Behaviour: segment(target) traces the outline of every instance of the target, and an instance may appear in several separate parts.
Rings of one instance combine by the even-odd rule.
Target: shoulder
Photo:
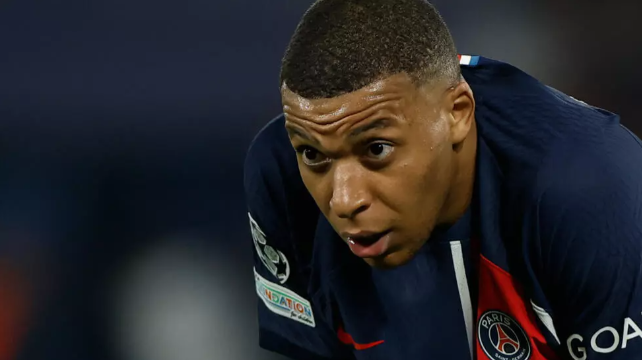
[[[482,58],[476,67],[461,68],[466,80],[471,86],[475,95],[477,109],[476,116],[480,135],[491,149],[504,173],[508,175],[524,175],[530,178],[537,172],[549,155],[561,145],[570,142],[582,142],[588,139],[601,136],[610,127],[619,126],[619,118],[616,114],[591,106],[541,82],[518,68],[509,64]]]
[[[532,189],[543,209],[549,212],[558,213],[564,209],[577,210],[586,213],[602,205],[601,202],[610,201],[609,206],[615,206],[623,210],[641,205],[642,187],[642,145],[639,139],[620,124],[609,124],[596,131],[589,131],[562,139],[554,144],[538,166],[534,184]]]
[[[244,184],[247,190],[251,190],[260,182],[266,179],[285,177],[290,176],[297,171],[296,164],[295,154],[289,143],[284,126],[284,117],[281,115],[273,119],[259,131],[252,141],[247,152],[244,165]]]
[[[537,249],[540,278],[560,292],[571,284],[584,286],[564,299],[567,304],[580,303],[582,298],[587,299],[608,292],[624,293],[631,284],[623,281],[612,283],[619,274],[625,277],[638,273],[642,250],[642,146],[637,138],[618,123],[604,128],[603,132],[558,144],[542,163],[535,179],[526,221],[528,235]],[[607,289],[603,288],[607,284],[613,284]]]
[[[559,144],[544,160],[537,174],[532,201],[538,221],[539,238],[542,246],[549,249],[549,254],[559,254],[558,258],[547,259],[553,262],[566,257],[562,254],[572,250],[577,255],[565,260],[577,259],[577,266],[583,266],[598,258],[605,261],[617,257],[601,258],[605,253],[626,257],[635,253],[637,262],[642,245],[642,146],[634,136],[619,124],[605,127],[603,133],[586,136],[582,139]]]
[[[262,219],[266,217],[290,217],[293,208],[309,207],[309,197],[299,174],[295,153],[289,142],[284,126],[284,117],[281,115],[270,121],[265,127],[260,130],[251,143],[247,152],[244,165],[244,184],[246,200],[253,216],[260,218],[260,223],[274,222],[275,219]]]
[[[548,279],[555,283],[586,273],[591,266],[598,264],[603,268],[618,266],[616,262],[627,260],[633,267],[642,253],[642,145],[639,139],[617,122],[609,122],[597,127],[582,129],[565,135],[550,143],[546,153],[539,160],[531,171],[521,174],[524,184],[516,198],[520,199],[521,234],[534,261],[541,280]]]
[[[268,123],[255,137],[248,150],[244,166],[244,180],[245,194],[254,249],[254,270],[257,295],[261,301],[258,308],[260,344],[263,348],[295,358],[304,359],[338,358],[333,354],[343,354],[344,348],[337,340],[324,315],[325,300],[317,295],[320,284],[310,280],[315,239],[320,212],[304,185],[299,173],[296,158],[285,131],[283,117],[279,116]]]
[[[642,259],[642,144],[627,130],[618,124],[605,128],[601,135],[560,144],[543,162],[537,175],[524,231],[529,240],[530,263],[556,320],[555,325],[561,338],[567,338],[569,350],[577,354],[581,351],[604,353],[594,340],[602,333],[605,326],[613,326],[622,331],[623,340],[627,335],[626,318],[639,315],[639,307],[642,303],[640,275]],[[639,346],[636,341],[636,346],[622,353],[623,358],[629,358]],[[584,336],[585,350],[571,349],[571,345],[577,347]]]
[[[305,272],[310,262],[314,233],[320,212],[304,185],[299,174],[295,153],[290,144],[284,126],[284,116],[279,116],[268,123],[256,136],[249,147],[244,164],[244,183],[246,203],[251,227],[259,257],[263,260],[270,256],[263,256],[263,248],[265,244],[284,254],[290,268],[277,273],[275,267],[268,261],[262,261],[265,266],[278,278],[284,281],[289,278],[288,282],[297,291],[307,291],[307,276]]]

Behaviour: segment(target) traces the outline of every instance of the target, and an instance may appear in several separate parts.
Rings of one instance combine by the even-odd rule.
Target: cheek
[[[452,152],[452,147],[449,141],[449,135],[446,121],[442,119],[434,121],[431,125],[425,125],[417,131],[415,143],[420,144],[416,149],[412,160],[420,165],[417,170],[421,178],[421,183],[425,187],[423,193],[433,197],[441,191],[446,191],[443,188],[444,182],[447,181],[450,170],[450,164]]]
[[[428,154],[416,154],[418,155],[405,156],[393,167],[388,170],[384,176],[373,180],[381,192],[379,197],[391,207],[399,213],[403,214],[414,213],[421,210],[426,198],[430,198],[434,174],[433,167],[433,161]]]
[[[398,213],[405,223],[416,223],[422,226],[429,225],[437,215],[447,191],[449,167],[449,153],[447,147],[440,145],[433,145],[432,151],[429,146],[417,144],[414,150],[406,152],[391,172],[395,175],[379,182],[387,185],[381,188],[387,189],[386,193],[380,196]]]

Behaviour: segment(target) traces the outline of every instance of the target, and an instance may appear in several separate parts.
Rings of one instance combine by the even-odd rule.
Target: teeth
[[[357,241],[353,238],[348,238],[348,242],[353,245],[356,243],[363,245],[369,245],[377,241],[380,237],[378,234],[375,235],[363,237],[359,237]]]

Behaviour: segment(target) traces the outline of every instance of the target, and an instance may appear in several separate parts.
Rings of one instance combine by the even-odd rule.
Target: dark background
[[[297,21],[312,1],[97,0],[85,1],[7,0],[0,2],[0,359],[128,360],[283,359],[258,348],[251,245],[242,187],[242,164],[247,146],[257,131],[280,111],[278,80],[280,58]],[[551,85],[579,99],[622,115],[623,123],[641,135],[642,121],[637,105],[642,39],[635,1],[505,0],[434,0],[450,26],[461,53],[478,54],[513,63]]]

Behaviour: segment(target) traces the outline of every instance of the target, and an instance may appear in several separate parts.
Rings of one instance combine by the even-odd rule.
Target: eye
[[[390,144],[380,142],[376,142],[368,145],[368,156],[377,160],[382,160],[386,158],[393,151],[394,147]]]
[[[307,146],[303,146],[296,149],[296,150],[301,156],[302,160],[306,165],[311,166],[317,166],[321,165],[325,163],[329,160],[327,157],[317,150],[313,148]]]

